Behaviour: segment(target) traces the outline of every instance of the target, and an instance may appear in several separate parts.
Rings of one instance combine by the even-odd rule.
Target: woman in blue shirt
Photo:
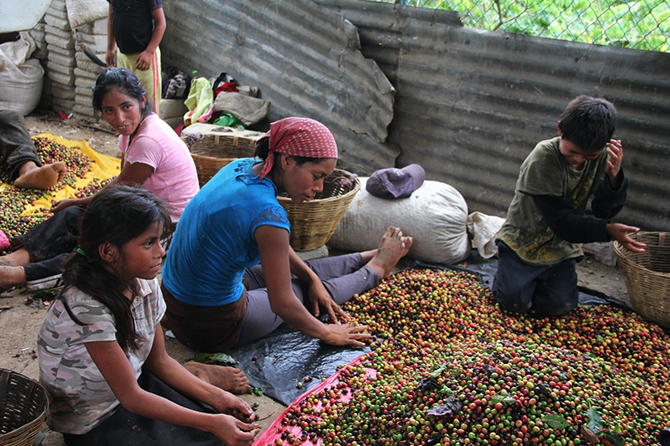
[[[303,262],[289,245],[290,224],[286,212],[275,197],[285,192],[295,202],[309,201],[323,189],[323,181],[335,169],[338,149],[331,133],[322,123],[306,118],[285,118],[271,124],[271,128],[258,143],[256,155],[261,158],[243,158],[228,164],[215,175],[187,205],[173,238],[163,271],[163,289],[168,308],[165,323],[183,343],[198,350],[218,351],[266,336],[284,322],[306,334],[334,345],[362,345],[369,337],[365,327],[342,322],[347,318],[339,306],[348,299],[377,285],[409,250],[413,239],[403,236],[399,228],[390,227],[383,236],[378,249],[364,252]],[[324,324],[318,318],[321,308],[326,310],[333,324]]]

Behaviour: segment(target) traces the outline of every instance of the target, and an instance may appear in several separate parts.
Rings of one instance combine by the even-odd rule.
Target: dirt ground
[[[33,298],[25,292],[16,292],[10,297],[0,298],[0,367],[14,370],[34,379],[38,378],[38,366],[35,354],[36,334],[48,307],[44,302]],[[102,125],[85,124],[72,120],[64,121],[55,114],[41,115],[36,114],[26,117],[25,122],[31,134],[46,132],[72,140],[87,140],[95,151],[114,156],[118,155],[117,138]],[[587,255],[586,259],[577,266],[579,284],[602,292],[616,299],[627,302],[628,296],[624,281],[616,267],[604,265],[593,256]],[[267,428],[282,411],[284,406],[265,396],[244,395],[243,398],[251,403],[259,402],[257,413],[263,430]],[[168,352],[182,363],[192,357],[194,353],[175,340],[168,338],[166,341]],[[61,435],[50,431],[45,427],[46,437],[42,445],[49,446],[60,446],[64,444]]]

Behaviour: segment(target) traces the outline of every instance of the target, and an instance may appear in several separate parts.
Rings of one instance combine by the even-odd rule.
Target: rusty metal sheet
[[[197,0],[186,2],[163,2],[168,25],[161,47],[164,63],[189,72],[196,68],[202,75],[212,78],[224,71],[234,76],[241,84],[260,87],[263,97],[271,102],[269,119],[273,120],[288,116],[307,116],[321,121],[332,130],[340,150],[340,167],[359,173],[370,172],[378,168],[393,165],[398,153],[396,148],[386,144],[387,128],[393,117],[394,88],[374,60],[362,56],[357,29],[339,14],[308,0],[238,0],[222,2],[214,0]]]
[[[380,65],[397,89],[394,119],[390,127],[389,142],[399,147],[398,167],[416,162],[424,166],[429,178],[450,183],[463,194],[471,209],[503,216],[511,199],[520,164],[537,142],[555,135],[558,117],[568,101],[578,94],[603,96],[613,101],[620,112],[615,136],[624,142],[624,169],[630,180],[628,202],[618,218],[646,229],[670,230],[669,174],[670,166],[670,54],[592,45],[506,33],[482,31],[463,27],[450,15],[420,8],[355,0],[317,0],[319,4],[340,13],[358,27],[365,56],[380,59]]]

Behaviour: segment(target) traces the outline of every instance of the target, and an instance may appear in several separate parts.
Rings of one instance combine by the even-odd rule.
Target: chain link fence
[[[670,0],[641,0],[637,1],[615,0],[415,0],[384,0],[390,2],[420,7],[454,10],[459,13],[464,25],[470,27],[520,33],[550,38],[647,50],[670,52]]]

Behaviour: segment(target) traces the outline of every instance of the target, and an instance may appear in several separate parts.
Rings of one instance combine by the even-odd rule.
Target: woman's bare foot
[[[184,364],[186,369],[200,379],[224,390],[237,394],[248,393],[251,389],[250,383],[244,372],[236,368],[202,363],[191,361]]]
[[[66,167],[64,162],[57,162],[52,164],[48,164],[29,170],[21,175],[13,182],[16,187],[46,189],[56,184],[65,174]]]
[[[378,248],[373,256],[368,263],[369,266],[376,270],[381,279],[388,276],[401,258],[407,254],[413,242],[413,238],[408,236],[403,236],[402,232],[399,228],[390,226],[382,237]]]
[[[26,278],[24,269],[20,266],[14,266],[6,264],[0,264],[0,289],[5,289],[13,287],[11,286],[21,285],[26,282]]]

